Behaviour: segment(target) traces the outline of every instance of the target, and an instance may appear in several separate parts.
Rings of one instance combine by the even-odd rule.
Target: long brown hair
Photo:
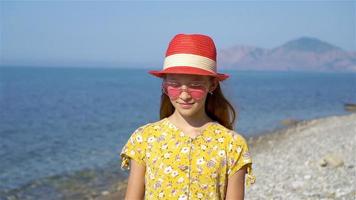
[[[213,94],[208,93],[208,95],[205,102],[205,110],[208,116],[215,121],[219,122],[220,124],[229,129],[232,130],[234,129],[234,125],[236,118],[236,112],[234,108],[231,103],[227,100],[223,94],[219,84],[218,82],[217,86],[213,92]],[[160,114],[160,119],[162,119],[166,117],[168,117],[173,114],[175,109],[170,100],[168,96],[162,91],[161,97]]]

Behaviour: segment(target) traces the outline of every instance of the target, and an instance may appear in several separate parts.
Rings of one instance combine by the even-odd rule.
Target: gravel
[[[246,189],[245,200],[258,199],[356,199],[355,182],[356,177],[355,158],[356,152],[355,148],[356,142],[356,113],[340,116],[333,116],[305,121],[299,122],[287,128],[272,133],[249,139],[250,148],[253,160],[253,168],[256,181],[252,186]]]

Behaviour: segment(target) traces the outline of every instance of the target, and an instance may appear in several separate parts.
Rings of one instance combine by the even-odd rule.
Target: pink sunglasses
[[[173,100],[178,99],[181,93],[185,90],[193,99],[198,100],[202,99],[205,95],[207,93],[207,89],[204,83],[196,82],[190,83],[186,85],[187,87],[186,86],[187,89],[183,89],[181,83],[173,81],[166,81],[166,80],[162,82],[162,86],[163,92]]]

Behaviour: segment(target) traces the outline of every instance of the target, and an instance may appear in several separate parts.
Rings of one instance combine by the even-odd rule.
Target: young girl
[[[245,178],[246,173],[246,184],[254,183],[255,178],[252,174],[252,162],[246,141],[243,136],[233,131],[233,126],[236,114],[234,108],[226,99],[222,93],[219,82],[225,80],[230,75],[217,73],[216,66],[216,49],[213,40],[208,36],[200,34],[178,34],[171,40],[166,53],[163,70],[159,71],[149,71],[152,75],[162,78],[162,91],[160,113],[160,120],[143,125],[134,131],[120,153],[122,161],[121,169],[130,169],[126,194],[126,199],[132,200],[141,199],[177,199],[181,200],[194,199],[214,200],[231,199],[235,200],[244,198]]]

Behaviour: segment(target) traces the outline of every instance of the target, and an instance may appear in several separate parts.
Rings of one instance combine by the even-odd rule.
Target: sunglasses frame
[[[192,98],[196,100],[200,100],[201,98],[194,98],[192,94],[193,91],[191,91],[192,86],[191,85],[193,84],[182,84],[178,83],[179,85],[179,95],[176,97],[168,94],[167,88],[167,86],[168,88],[167,83],[171,82],[165,80],[163,81],[162,82],[162,86],[161,84],[162,90],[162,92],[172,99],[174,99],[174,100],[179,98],[180,94],[184,91],[186,91]],[[202,98],[208,91],[209,92],[207,87],[203,85],[202,87],[204,88],[204,93],[205,93],[203,96],[202,94]],[[186,85],[186,88],[183,89],[182,86],[185,85]]]

